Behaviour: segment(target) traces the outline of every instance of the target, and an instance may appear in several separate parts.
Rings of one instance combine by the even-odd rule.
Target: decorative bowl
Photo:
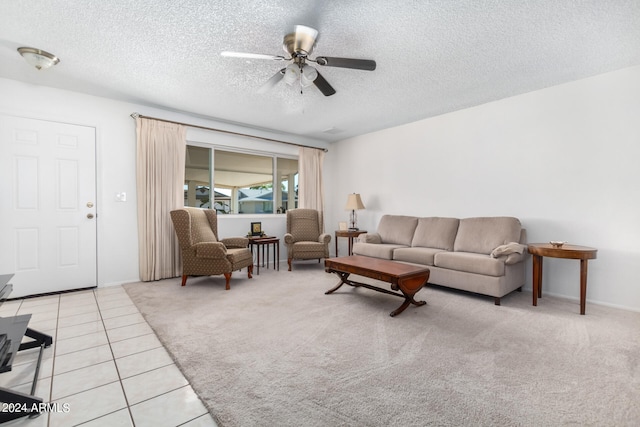
[[[565,241],[557,241],[553,240],[549,242],[554,248],[560,248],[567,242]]]

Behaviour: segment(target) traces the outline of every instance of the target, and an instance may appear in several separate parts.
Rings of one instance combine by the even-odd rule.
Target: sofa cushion
[[[498,277],[505,275],[505,267],[504,260],[490,257],[490,255],[466,252],[456,252],[442,251],[434,254],[434,266],[459,271]]]
[[[517,242],[520,240],[521,224],[517,218],[511,217],[476,217],[461,219],[459,225],[454,245],[454,251],[459,252],[470,252],[484,254],[489,254],[497,247],[512,242]]]
[[[411,246],[416,247],[434,248],[452,251],[453,249],[459,224],[459,218],[429,217],[424,218],[419,218],[415,232],[412,241]]]
[[[392,260],[394,250],[406,247],[406,246],[393,244],[389,244],[381,243],[383,244],[366,243],[358,242],[354,244],[352,250],[354,255],[360,255],[383,259]]]
[[[393,251],[393,260],[431,266],[434,266],[434,255],[437,253],[442,251],[442,249],[418,247],[412,247],[410,248],[398,248]]]
[[[377,232],[380,236],[383,243],[411,246],[411,244],[418,221],[417,217],[396,215],[384,215],[380,221]]]

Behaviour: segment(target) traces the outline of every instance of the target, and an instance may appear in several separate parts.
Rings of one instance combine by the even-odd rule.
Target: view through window
[[[185,206],[214,209],[221,214],[258,214],[285,213],[288,209],[297,207],[298,175],[298,158],[289,158],[273,155],[234,152],[198,146],[188,145],[186,154],[185,175]]]

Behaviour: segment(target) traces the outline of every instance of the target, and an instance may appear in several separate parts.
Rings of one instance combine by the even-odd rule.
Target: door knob
[[[87,202],[86,206],[90,208],[91,208],[95,205],[91,202]]]
[[[88,213],[87,216],[87,218],[92,219],[94,218],[94,215],[92,213]]]

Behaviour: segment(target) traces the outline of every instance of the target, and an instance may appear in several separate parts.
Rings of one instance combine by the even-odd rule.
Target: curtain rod
[[[142,118],[155,120],[170,123],[182,125],[190,127],[213,131],[222,133],[259,139],[271,142],[274,142],[291,145],[300,147],[309,148],[320,150],[327,152],[327,149],[300,144],[284,141],[269,138],[246,134],[214,128],[180,122],[142,115],[136,112],[135,112],[130,115],[133,119],[138,118]]]

